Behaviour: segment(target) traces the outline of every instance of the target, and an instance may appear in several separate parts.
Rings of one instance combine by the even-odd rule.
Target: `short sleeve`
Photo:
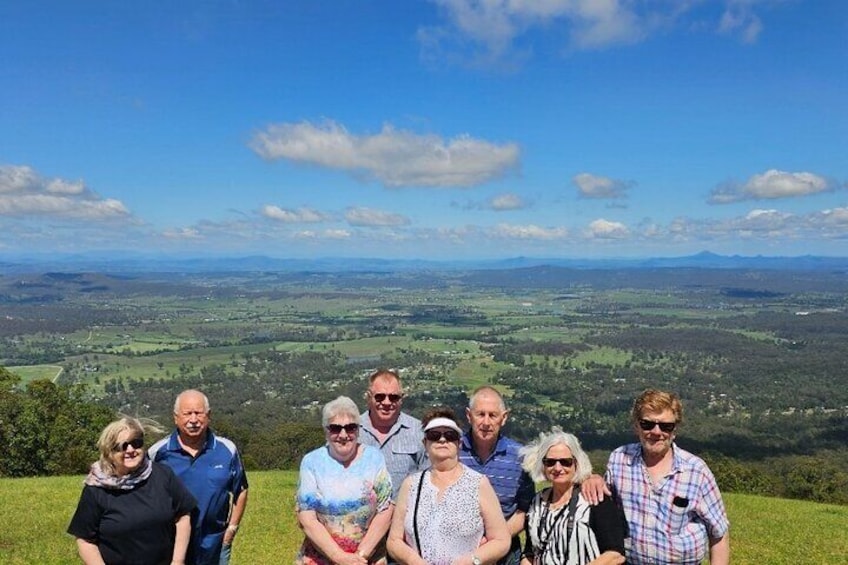
[[[381,512],[389,507],[392,502],[393,487],[392,482],[385,463],[382,459],[382,455],[380,455],[381,463],[376,474],[373,487],[375,492],[377,503],[377,512]]]
[[[605,497],[598,505],[590,507],[590,527],[594,533],[598,544],[598,548],[601,553],[612,550],[624,555],[625,519],[623,511],[612,497]]]
[[[519,480],[519,484],[516,497],[517,510],[527,512],[536,494],[534,482],[527,472],[522,470]]]
[[[247,476],[238,450],[235,451],[231,463],[231,474],[233,478],[231,491],[233,495],[237,497],[242,491],[248,488]]]
[[[99,539],[99,526],[103,512],[103,508],[97,499],[94,489],[96,487],[85,486],[80,497],[77,508],[68,527],[67,532],[75,537],[94,542]]]
[[[706,524],[710,538],[715,539],[719,539],[725,535],[729,529],[729,525],[723,500],[715,479],[710,470],[704,465],[702,470],[703,476],[700,484],[699,493],[699,499],[697,505],[697,512]]]
[[[296,512],[315,510],[319,507],[318,502],[318,489],[315,470],[311,464],[309,454],[307,454],[303,459],[300,466],[297,491],[296,492]]]

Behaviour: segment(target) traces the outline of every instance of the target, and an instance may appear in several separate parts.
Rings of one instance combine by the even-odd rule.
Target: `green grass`
[[[49,365],[15,366],[9,366],[5,368],[9,371],[21,377],[21,384],[25,384],[37,379],[44,379],[53,380],[63,368],[58,365],[47,364]]]
[[[848,535],[844,532],[848,519],[848,507],[729,493],[725,495],[731,526],[732,563],[736,565],[785,565],[843,563],[848,555]],[[73,538],[65,532],[82,488],[82,476],[44,478],[0,479],[0,498],[4,504],[4,527],[0,529],[0,562],[5,565],[58,564],[79,563]],[[250,496],[247,510],[233,550],[233,563],[257,565],[290,562],[303,539],[294,515],[294,494],[298,473],[291,471],[250,472]]]

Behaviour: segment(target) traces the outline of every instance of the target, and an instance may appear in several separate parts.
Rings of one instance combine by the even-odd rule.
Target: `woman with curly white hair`
[[[537,440],[521,449],[524,468],[536,482],[549,481],[551,485],[537,493],[526,516],[525,525],[526,542],[521,565],[618,565],[624,563],[624,517],[621,510],[609,496],[600,504],[592,507],[580,494],[580,484],[592,474],[592,466],[578,439],[555,426],[550,433],[542,433]]]

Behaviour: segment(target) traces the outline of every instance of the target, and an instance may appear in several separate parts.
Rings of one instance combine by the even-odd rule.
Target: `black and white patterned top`
[[[536,495],[527,514],[525,523],[526,543],[524,554],[534,565],[585,565],[605,551],[614,550],[624,555],[624,518],[621,510],[610,497],[605,497],[603,502],[596,506],[590,506],[582,495],[578,495],[570,540],[566,539],[569,510],[568,503],[557,509],[550,508],[549,501],[551,489],[547,487]]]

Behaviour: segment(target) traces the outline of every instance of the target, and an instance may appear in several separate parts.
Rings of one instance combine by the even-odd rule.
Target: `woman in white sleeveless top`
[[[400,490],[388,540],[388,552],[399,563],[406,565],[478,565],[495,562],[509,550],[511,540],[494,490],[486,477],[459,463],[458,455],[461,430],[452,411],[448,407],[431,410],[423,419],[424,445],[431,464],[431,469],[408,476]]]

